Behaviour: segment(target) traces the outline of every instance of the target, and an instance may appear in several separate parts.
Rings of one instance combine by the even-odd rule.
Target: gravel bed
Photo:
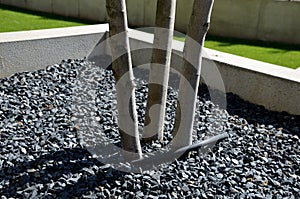
[[[213,147],[201,152],[192,152],[188,157],[177,160],[170,164],[161,165],[159,168],[139,173],[131,173],[120,171],[98,161],[98,154],[92,153],[87,146],[100,142],[111,142],[116,146],[120,146],[118,133],[114,81],[111,70],[101,69],[84,60],[66,60],[39,71],[19,73],[0,80],[0,199],[12,198],[174,198],[300,198],[300,117],[282,113],[268,111],[262,107],[244,101],[232,94],[227,94],[228,106],[227,110],[223,110],[211,102],[206,87],[202,86],[201,95],[198,99],[193,137],[195,141],[224,132],[229,134],[228,138],[219,142]],[[168,144],[172,138],[169,131],[173,126],[173,119],[176,102],[176,91],[169,87],[164,139],[163,143],[155,142],[149,145],[143,144],[143,152],[148,153]],[[145,81],[138,80],[136,93],[139,121],[142,125],[147,88]],[[84,129],[83,116],[88,113],[96,119],[96,126],[102,131],[97,135],[93,134],[81,135],[79,129]],[[90,88],[95,88],[96,99],[89,99]],[[83,111],[85,100],[93,102]]]

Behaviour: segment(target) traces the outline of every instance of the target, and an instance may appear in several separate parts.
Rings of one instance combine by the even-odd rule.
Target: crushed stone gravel
[[[100,142],[103,137],[118,147],[120,146],[117,124],[116,99],[112,71],[102,69],[83,59],[76,60],[64,60],[59,64],[55,64],[41,70],[18,73],[6,78],[0,79],[0,191],[1,199],[10,198],[170,198],[287,198],[300,198],[300,117],[266,110],[262,107],[244,101],[232,94],[227,94],[227,110],[221,109],[211,101],[207,88],[202,86],[197,105],[193,138],[195,142],[218,133],[227,132],[230,137],[219,142],[204,154],[193,152],[187,157],[162,166],[156,169],[135,173],[129,173],[117,170],[97,160],[97,154],[93,154],[85,145]],[[172,128],[177,96],[176,91],[169,87],[166,113],[165,138],[163,142],[155,142],[150,145],[143,144],[143,152],[148,153],[168,144],[172,138],[170,132]],[[102,134],[97,136],[81,135],[79,129],[84,127],[80,118],[84,116],[85,110],[81,110],[80,102],[93,101],[95,105],[91,107],[96,123]],[[143,124],[144,107],[147,96],[147,83],[138,79],[136,93],[139,123]],[[96,99],[90,99],[88,93],[91,88],[95,88]]]

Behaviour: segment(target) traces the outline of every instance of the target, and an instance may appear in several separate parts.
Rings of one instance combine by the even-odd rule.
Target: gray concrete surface
[[[52,0],[52,13],[53,13],[69,17],[80,17],[79,12],[79,0]]]
[[[26,8],[29,8],[33,10],[38,11],[50,13],[52,13],[52,8],[53,10],[52,4],[52,0],[42,0],[38,1],[34,0],[27,0],[26,3]]]
[[[300,70],[295,70],[266,63],[208,49],[204,48],[204,58],[201,75],[202,80],[211,87],[236,94],[242,98],[253,103],[265,106],[268,110],[285,111],[293,114],[300,115]],[[70,58],[81,58],[88,55],[94,47],[98,41],[108,29],[108,24],[79,27],[65,28],[50,30],[44,30],[20,32],[8,33],[0,33],[0,77],[4,77],[17,72],[40,69],[44,68],[48,65],[58,63],[63,59]],[[129,30],[131,49],[144,49],[152,46],[153,36],[154,35],[134,30]],[[151,50],[145,51],[138,51],[132,56],[134,65],[149,63]],[[183,49],[183,43],[178,41],[174,41],[173,50],[175,54],[182,55]],[[172,67],[177,68],[180,73],[180,59],[172,56]],[[106,46],[98,53],[109,54],[109,46]],[[210,70],[215,67],[215,71]]]
[[[41,30],[6,33],[0,33],[0,78],[19,72],[36,70],[39,69],[44,68],[48,65],[59,63],[64,59],[68,58],[72,59],[85,57],[103,35],[103,30],[108,30],[108,25],[92,25],[90,26],[65,28]]]
[[[84,19],[91,20],[95,20],[101,22],[107,21],[107,14],[105,4],[106,6],[106,0],[88,0],[84,1],[79,1],[79,17]]]

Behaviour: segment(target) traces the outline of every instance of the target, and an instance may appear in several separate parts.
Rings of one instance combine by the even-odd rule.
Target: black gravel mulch
[[[197,109],[194,128],[194,140],[198,141],[210,136],[224,132],[229,134],[228,138],[221,141],[203,155],[198,152],[192,152],[189,157],[175,161],[170,164],[161,165],[159,168],[139,173],[128,173],[114,169],[109,165],[101,163],[98,159],[99,154],[95,154],[86,148],[86,143],[98,143],[102,137],[120,147],[117,124],[116,103],[113,77],[111,71],[98,68],[86,60],[65,60],[60,64],[49,66],[45,69],[32,72],[19,73],[6,78],[0,79],[0,191],[1,199],[12,198],[173,198],[300,198],[300,117],[266,110],[262,107],[244,101],[232,94],[227,95],[228,110],[223,110],[210,101],[206,86],[202,86],[200,96],[197,103]],[[143,152],[148,153],[168,144],[171,139],[170,130],[173,126],[173,120],[176,104],[176,91],[169,88],[165,129],[165,138],[162,143],[156,142],[151,145],[143,145]],[[82,135],[79,130],[84,125],[80,123],[86,112],[80,105],[80,98],[95,102],[93,115],[102,134],[97,136]],[[144,80],[138,80],[136,93],[139,122],[143,124],[144,107],[147,94],[147,86]],[[88,95],[81,93],[80,89],[89,91],[89,83],[95,86],[97,99],[88,99]]]

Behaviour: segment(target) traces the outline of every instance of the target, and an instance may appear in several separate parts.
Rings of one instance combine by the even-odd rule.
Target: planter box
[[[203,80],[210,87],[222,90],[223,85],[226,92],[231,92],[239,96],[245,100],[256,104],[265,106],[267,109],[277,111],[285,111],[292,114],[300,115],[300,70],[295,70],[262,62],[241,57],[208,49],[205,49],[205,52],[201,75]],[[108,29],[108,24],[97,25],[67,28],[9,33],[0,33],[0,77],[4,77],[19,72],[43,68],[50,64],[59,63],[62,59],[75,58],[82,58],[88,55],[95,45]],[[134,30],[130,30],[129,34],[132,49],[144,49],[152,46],[153,36],[154,35]],[[143,56],[139,56],[138,52],[133,54],[133,63],[137,66],[144,63],[149,63],[151,50],[147,53],[143,52]],[[222,80],[222,84],[217,84],[211,72],[211,64],[215,64]],[[181,56],[183,49],[183,42],[174,41],[174,53]],[[99,50],[99,54],[109,54],[109,46],[104,46]],[[174,56],[172,59],[173,66],[181,62]]]

